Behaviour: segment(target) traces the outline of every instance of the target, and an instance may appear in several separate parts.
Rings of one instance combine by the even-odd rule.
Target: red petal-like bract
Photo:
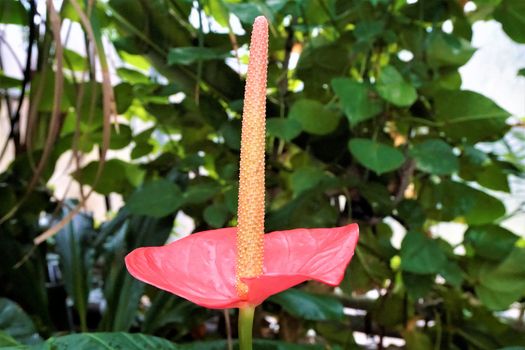
[[[354,224],[336,228],[301,229],[273,232],[264,236],[264,266],[262,275],[256,278],[243,279],[249,290],[244,298],[239,297],[236,288],[235,266],[236,262],[236,228],[226,228],[196,233],[165,246],[157,247],[144,247],[136,249],[127,255],[125,260],[128,271],[137,279],[187,299],[201,306],[216,309],[256,306],[272,295],[308,280],[315,280],[331,285],[338,285],[344,276],[344,272],[354,253],[358,237],[358,227]]]

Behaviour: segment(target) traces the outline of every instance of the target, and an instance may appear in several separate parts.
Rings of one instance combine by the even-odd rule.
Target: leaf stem
[[[246,307],[239,309],[238,331],[239,335],[239,350],[252,350],[252,341],[253,323],[255,307],[251,306]]]

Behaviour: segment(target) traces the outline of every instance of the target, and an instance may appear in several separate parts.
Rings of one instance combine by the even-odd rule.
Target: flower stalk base
[[[238,329],[239,339],[239,350],[252,350],[252,341],[253,323],[255,307],[253,305],[248,307],[243,307],[239,309]]]

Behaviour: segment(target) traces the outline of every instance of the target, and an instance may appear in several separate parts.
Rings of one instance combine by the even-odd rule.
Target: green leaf
[[[271,118],[267,120],[266,125],[268,135],[280,138],[286,141],[291,141],[301,133],[301,124],[296,120],[288,118]]]
[[[421,332],[417,331],[403,331],[402,334],[406,342],[406,350],[431,350],[435,349],[433,344],[429,337],[425,334]]]
[[[111,333],[107,332],[99,333],[87,333],[73,334],[60,337],[53,337],[47,340],[43,346],[35,348],[34,350],[45,349],[64,349],[87,350],[99,349],[110,350],[179,350],[177,345],[164,339],[149,335],[118,332]]]
[[[130,107],[134,97],[133,92],[133,86],[128,83],[121,83],[114,87],[115,100],[116,104],[117,112],[119,114],[124,114],[128,109]]]
[[[216,194],[220,192],[221,188],[220,184],[212,180],[201,178],[196,181],[192,182],[188,187],[184,193],[185,204],[198,204],[203,203],[213,198]]]
[[[470,143],[474,143],[482,141],[494,140],[500,138],[509,128],[505,121],[511,115],[498,106],[491,100],[477,93],[470,91],[460,91],[442,90],[435,95],[435,119],[439,122],[443,123],[443,129],[448,137],[460,141],[465,140]]]
[[[87,243],[95,232],[93,218],[84,213],[83,215],[76,215],[56,234],[55,239],[56,251],[60,257],[60,265],[62,275],[68,295],[73,300],[74,306],[78,313],[82,330],[87,331],[87,325],[88,297],[91,285],[91,270],[93,266],[92,250]],[[64,206],[62,210],[62,217],[67,216],[71,210],[69,206]],[[67,203],[74,206],[77,203]]]
[[[204,210],[203,215],[204,219],[208,225],[214,228],[219,228],[223,227],[228,217],[229,212],[228,211],[224,204],[220,204],[216,203],[209,206]]]
[[[350,140],[348,146],[350,151],[360,164],[374,171],[379,175],[399,168],[405,160],[403,154],[395,148],[369,139],[360,139],[358,138]]]
[[[358,23],[353,33],[359,41],[371,43],[379,36],[384,33],[385,22],[380,20],[376,21],[369,21],[365,20]]]
[[[20,348],[23,349],[22,344],[20,343],[3,331],[0,330],[0,349],[10,350],[11,349],[16,349]]]
[[[137,70],[128,68],[127,68],[122,67],[117,69],[117,73],[119,77],[123,80],[132,84],[147,84],[151,82],[148,76]]]
[[[86,58],[75,51],[65,48],[64,51],[64,60],[65,62],[64,67],[73,71],[82,71],[87,70],[89,66]]]
[[[303,192],[313,188],[321,182],[326,176],[323,170],[316,167],[308,166],[296,169],[292,174],[290,178],[291,186],[294,196],[297,196]]]
[[[361,122],[374,117],[382,111],[382,106],[380,102],[371,98],[371,91],[365,84],[346,78],[335,78],[331,83],[335,93],[338,97],[343,108],[343,110],[349,121],[352,126],[356,125]]]
[[[159,218],[173,213],[183,204],[183,197],[182,193],[177,185],[165,179],[159,179],[145,184],[144,186],[136,190],[128,199],[126,205],[130,212],[137,215],[146,215]]]
[[[459,169],[459,162],[456,156],[454,155],[453,150],[447,143],[439,139],[430,139],[421,143],[415,144],[413,148],[410,150],[410,154],[414,159],[419,170],[433,174],[440,175],[449,175],[458,171]]]
[[[510,253],[519,237],[508,230],[502,227],[492,224],[477,226],[470,226],[468,230],[465,232],[464,245],[473,249],[476,255],[489,260],[496,261],[500,261]]]
[[[5,75],[3,71],[0,70],[0,88],[4,89],[13,88],[21,88],[22,84],[22,81],[18,79],[10,77]]]
[[[525,77],[525,68],[520,68],[517,74],[517,75]]]
[[[121,149],[129,145],[132,139],[132,133],[131,129],[128,125],[124,124],[118,124],[118,132],[116,126],[112,125],[111,128],[111,136],[109,148],[112,149]],[[100,129],[94,132],[82,134],[82,138],[81,140],[87,143],[98,144],[102,144],[103,140],[103,131],[104,130]]]
[[[263,339],[253,339],[253,349],[256,350],[322,350],[325,348],[320,345],[297,344],[283,341],[279,341]],[[223,350],[228,348],[227,340],[212,340],[210,341],[195,341],[179,345],[180,350]],[[239,345],[237,340],[233,340],[233,350],[239,350]]]
[[[463,281],[463,277],[464,273],[463,271],[457,263],[451,260],[448,260],[443,269],[439,272],[442,277],[451,285],[458,288],[460,287]]]
[[[232,149],[236,150],[240,150],[241,136],[241,123],[237,120],[233,120],[226,122],[221,126],[220,131],[224,138],[226,145]]]
[[[0,23],[7,24],[26,25],[29,17],[27,12],[25,8],[19,0],[0,0]]]
[[[403,240],[400,253],[401,259],[401,268],[405,271],[417,274],[431,274],[438,273],[445,265],[447,261],[447,257],[436,242],[421,232],[409,231]]]
[[[172,65],[176,64],[185,65],[189,65],[194,63],[198,61],[219,60],[226,59],[224,58],[229,57],[229,53],[221,50],[203,47],[179,47],[170,49],[168,56],[168,64]]]
[[[315,100],[302,99],[294,103],[289,113],[289,118],[298,121],[304,131],[316,135],[325,135],[334,131],[337,127],[339,123],[340,115],[328,109],[319,102]]]
[[[0,298],[0,330],[10,338],[0,336],[0,344],[10,342],[11,338],[19,342],[26,344],[38,344],[41,340],[30,317],[22,310],[18,304],[6,298]]]
[[[462,217],[468,224],[475,225],[481,225],[491,223],[505,214],[505,207],[502,202],[482,191],[473,188],[465,184],[448,180],[444,180],[440,184],[424,186],[420,194],[419,199],[421,203],[426,210],[428,216],[440,221],[450,221]]]
[[[257,16],[264,15],[271,23],[274,18],[274,14],[278,12],[287,2],[287,0],[272,0],[274,1],[260,2],[250,2],[246,3],[226,1],[226,5],[230,11],[238,17],[240,21],[250,26],[253,24],[254,20]]]
[[[403,323],[403,317],[405,306],[404,298],[397,293],[387,293],[379,298],[374,305],[371,314],[372,318],[381,326],[390,328],[395,327]]]
[[[207,0],[207,6],[205,7],[207,14],[212,16],[222,27],[228,28],[230,24],[229,21],[229,13],[228,9],[223,1],[224,0]]]
[[[503,29],[508,36],[518,43],[525,43],[525,33],[522,28],[525,28],[525,2],[518,0],[502,0],[494,12],[494,18],[502,24]]]
[[[476,288],[476,292],[484,304],[490,309],[499,310],[507,308],[513,302],[521,298],[525,293],[525,261],[525,248],[521,247],[515,247],[504,261],[494,268],[486,268],[480,275],[480,283]]]
[[[467,40],[456,36],[439,31],[430,33],[427,49],[427,55],[429,63],[436,66],[461,66],[467,63],[474,53],[475,49],[470,44]]]
[[[476,175],[476,181],[481,185],[489,189],[510,193],[510,189],[508,180],[508,176],[498,163],[495,162],[481,169]]]
[[[282,306],[284,310],[293,316],[307,320],[321,321],[328,320],[340,320],[344,317],[343,310],[343,306],[336,298],[325,295],[312,294],[298,289],[292,288],[271,297],[270,301],[274,302]]]
[[[475,287],[475,291],[478,297],[485,306],[487,308],[491,310],[498,311],[502,311],[508,309],[509,305],[515,301],[520,296],[514,292],[496,291],[483,285],[478,285]]]
[[[96,192],[106,195],[112,192],[123,193],[129,192],[134,187],[140,184],[144,175],[144,171],[140,169],[137,165],[129,163],[116,159],[111,159],[105,162],[102,172],[94,188]],[[99,163],[97,160],[89,163],[87,166],[74,172],[73,176],[80,184],[93,186],[95,181]]]
[[[426,297],[431,290],[435,282],[435,274],[420,274],[403,271],[401,275],[403,283],[406,289],[408,296],[413,300],[417,300]]]
[[[404,80],[403,76],[399,73],[395,67],[391,66],[386,66],[382,68],[376,83],[376,89],[380,96],[387,101],[399,107],[407,107],[413,104],[417,98],[417,93],[414,87],[409,83]]]
[[[403,220],[405,225],[410,229],[417,229],[421,228],[425,221],[426,217],[425,213],[421,205],[418,201],[414,200],[405,199],[400,202],[397,207],[398,214]]]

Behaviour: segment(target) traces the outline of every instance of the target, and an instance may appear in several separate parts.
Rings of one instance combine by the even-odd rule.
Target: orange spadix
[[[268,53],[268,23],[265,17],[261,16],[255,19],[251,38],[248,70],[246,83],[242,121],[241,152],[240,157],[240,174],[238,212],[237,253],[236,275],[237,283],[237,291],[240,296],[247,294],[247,286],[242,282],[242,278],[259,277],[263,272],[264,236],[265,186],[265,120]]]

